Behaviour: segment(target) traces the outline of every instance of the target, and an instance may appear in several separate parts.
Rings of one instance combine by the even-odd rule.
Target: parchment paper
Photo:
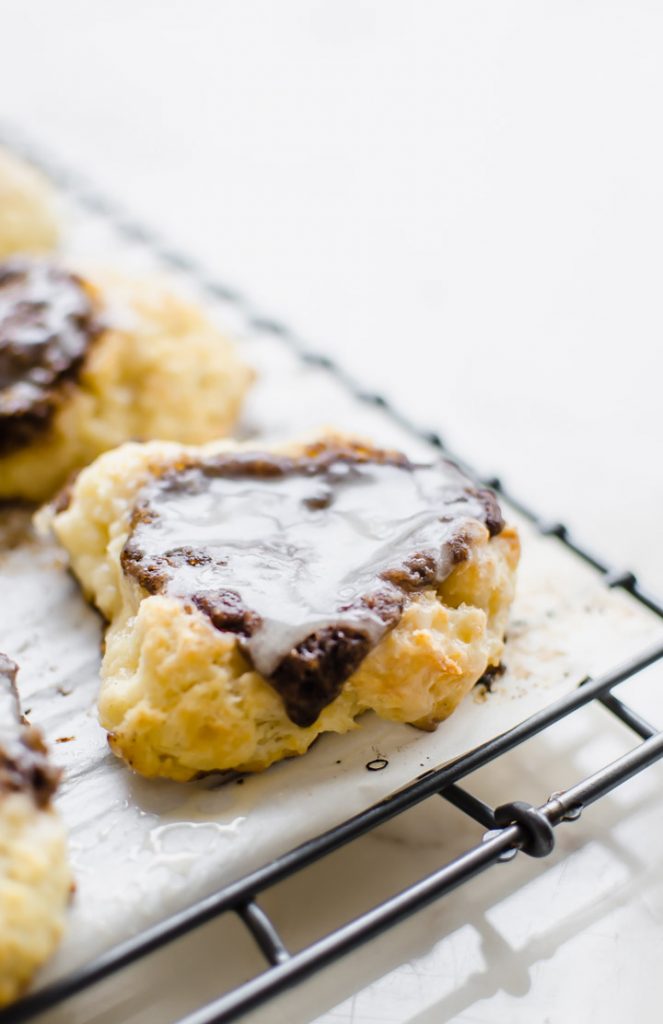
[[[661,624],[624,593],[605,589],[598,576],[553,539],[542,539],[522,522],[523,557],[506,655],[507,671],[488,692],[479,685],[456,713],[433,734],[365,715],[354,734],[322,737],[305,757],[279,764],[263,774],[221,784],[216,777],[185,785],[144,780],[134,775],[109,752],[95,709],[102,627],[98,616],[85,604],[57,546],[29,536],[29,512],[17,509],[0,511],[0,648],[20,663],[20,694],[33,722],[41,725],[65,774],[57,801],[70,832],[71,859],[77,883],[67,936],[58,954],[40,976],[40,983],[60,975],[104,949],[369,806],[423,774],[498,735],[569,690],[588,674],[594,675],[663,639]],[[245,357],[260,375],[241,423],[242,436],[289,436],[318,426],[334,425],[417,454],[430,454],[377,410],[355,400],[323,370],[302,365],[277,336],[249,329],[248,317],[234,307],[217,304],[212,313],[241,343]],[[156,268],[156,261],[139,246],[127,246],[108,225],[68,205],[67,256],[83,268],[102,264],[139,272]],[[389,762],[382,771],[368,771],[365,764],[379,756]],[[182,276],[178,286],[195,291],[195,287]]]

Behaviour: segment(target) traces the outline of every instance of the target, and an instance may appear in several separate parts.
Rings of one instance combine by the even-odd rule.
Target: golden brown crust
[[[29,794],[13,793],[0,798],[0,1005],[12,1001],[19,996],[38,968],[54,951],[63,933],[71,888],[71,878],[67,861],[66,839],[63,825],[53,809],[39,809]]]
[[[259,770],[284,757],[303,753],[321,732],[344,732],[356,727],[356,717],[370,708],[386,719],[430,725],[448,716],[489,666],[500,663],[504,629],[513,592],[520,545],[515,530],[509,527],[493,538],[479,521],[468,539],[470,554],[437,590],[431,588],[416,596],[406,607],[399,624],[378,643],[311,727],[297,727],[287,716],[278,693],[246,662],[233,635],[216,630],[204,615],[173,597],[147,594],[122,572],[120,560],[137,494],[153,472],[199,452],[156,442],[144,445],[127,445],[102,457],[78,477],[68,509],[53,516],[54,531],[70,553],[72,567],[88,595],[108,619],[99,708],[114,751],[142,774],[186,780],[201,772],[226,769]],[[205,446],[205,454],[233,449],[229,442]],[[297,454],[303,447],[297,444],[278,449]]]

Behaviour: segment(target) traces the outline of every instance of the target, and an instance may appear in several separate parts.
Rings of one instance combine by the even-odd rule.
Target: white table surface
[[[310,0],[46,2],[0,3],[0,117],[18,124],[254,298],[258,308],[276,314],[444,435],[485,470],[498,472],[518,491],[658,590],[663,591],[661,428],[663,225],[663,137],[661,130],[663,12],[650,2],[475,2]],[[663,994],[663,773],[657,766],[587,812],[582,821],[559,831],[557,853],[546,862],[518,861],[499,867],[249,1018],[253,1023],[512,1022],[659,1021]],[[427,804],[339,854],[276,891],[265,902],[295,946],[441,864],[481,832],[441,803]],[[229,941],[244,957],[240,975],[258,961],[239,932],[228,938],[209,929],[169,953],[173,980],[163,958],[131,972],[63,1020],[165,1024],[238,978],[223,970]],[[590,709],[471,781],[474,790],[489,799],[541,799],[625,749],[630,737],[598,709]],[[198,952],[219,943],[219,973],[201,972]],[[645,704],[663,723],[663,706],[652,674]]]

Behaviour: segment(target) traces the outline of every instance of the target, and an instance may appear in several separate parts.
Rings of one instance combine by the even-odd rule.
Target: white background
[[[300,0],[49,2],[0,2],[0,115],[80,169],[255,300],[258,307],[285,319],[315,346],[330,352],[490,472],[498,471],[514,489],[662,591],[663,587],[661,420],[663,232],[663,12],[655,2],[537,2]],[[657,788],[641,781],[580,824],[551,867],[529,864],[505,869],[354,957],[261,1019],[308,1020],[325,1011],[324,1022],[541,1021],[659,1019],[653,1000],[661,997],[661,806],[640,799]],[[371,893],[380,873],[385,893],[417,872],[432,868],[466,833],[442,837],[418,811],[412,826],[418,845],[397,831],[366,842],[336,868]],[[512,768],[516,779],[529,769],[523,759]],[[379,847],[382,872],[369,870]],[[595,736],[599,720],[588,719],[588,736]],[[535,932],[513,923],[537,920]],[[524,878],[532,887],[514,895]]]

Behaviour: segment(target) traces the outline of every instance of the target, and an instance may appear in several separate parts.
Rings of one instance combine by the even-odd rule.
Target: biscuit
[[[476,489],[449,463],[414,468],[405,457],[338,436],[258,450],[224,441],[194,449],[165,443],[129,444],[103,456],[79,475],[64,507],[52,511],[50,521],[85,592],[108,620],[99,703],[100,719],[115,753],[142,775],[184,780],[216,770],[257,771],[280,759],[305,752],[319,734],[352,730],[363,711],[372,709],[382,718],[431,728],[449,715],[489,667],[499,665],[519,554],[518,533],[503,523],[493,495]]]
[[[225,435],[233,425],[253,373],[240,360],[234,348],[201,311],[157,281],[130,282],[116,279],[93,283],[48,262],[19,259],[0,264],[0,499],[45,500],[61,486],[70,474],[106,450],[127,441],[157,438],[197,444]]]
[[[44,253],[54,248],[58,240],[58,226],[53,192],[47,180],[35,169],[6,150],[0,147],[0,260],[16,253]]]
[[[60,775],[48,762],[40,733],[21,719],[15,683],[16,665],[0,654],[0,1005],[10,1002],[21,993],[37,969],[53,952],[64,929],[66,910],[71,890],[71,879],[67,861],[65,833],[61,822],[51,804],[51,797]]]

